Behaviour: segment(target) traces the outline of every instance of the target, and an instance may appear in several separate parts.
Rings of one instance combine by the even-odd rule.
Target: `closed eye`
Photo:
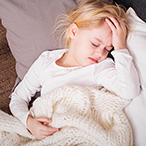
[[[91,42],[92,46],[96,47],[100,46],[99,45],[92,43]]]

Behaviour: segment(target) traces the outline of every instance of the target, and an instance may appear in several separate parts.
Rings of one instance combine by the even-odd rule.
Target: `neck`
[[[68,51],[63,54],[61,58],[56,61],[56,64],[60,66],[67,67],[74,67],[79,66],[76,62],[75,64],[75,59],[72,52],[71,53],[71,49],[68,50]]]

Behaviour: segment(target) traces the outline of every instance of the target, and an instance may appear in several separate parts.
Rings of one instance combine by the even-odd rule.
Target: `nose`
[[[100,57],[105,56],[105,51],[104,46],[100,46],[96,49],[95,53]]]
[[[104,46],[101,46],[97,48],[95,52],[95,56],[98,58],[98,62],[100,62],[104,60],[107,56],[108,55],[106,51],[105,50]]]

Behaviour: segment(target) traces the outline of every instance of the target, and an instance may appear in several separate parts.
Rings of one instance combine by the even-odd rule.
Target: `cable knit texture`
[[[126,116],[124,112],[124,108],[128,105],[130,101],[119,97],[111,93],[104,89],[100,90],[93,88],[77,86],[71,85],[73,86],[67,86],[56,89],[43,96],[36,99],[33,106],[30,110],[30,114],[35,117],[48,117],[52,119],[52,123],[49,126],[60,128],[60,131],[55,133],[55,134],[47,137],[41,141],[37,140],[28,132],[20,121],[13,117],[1,111],[0,112],[0,144],[3,146],[16,146],[20,145],[39,146],[43,145],[58,146],[68,146],[72,145],[87,146],[133,146],[133,139],[131,127]]]

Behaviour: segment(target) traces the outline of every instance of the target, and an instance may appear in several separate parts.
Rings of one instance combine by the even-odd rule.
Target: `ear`
[[[76,35],[78,30],[78,26],[74,23],[70,25],[70,38],[73,39],[74,39]]]

